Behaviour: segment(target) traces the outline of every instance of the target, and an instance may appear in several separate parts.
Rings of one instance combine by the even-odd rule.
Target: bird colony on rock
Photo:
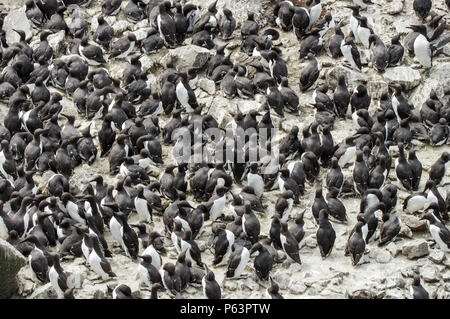
[[[105,282],[118,275],[110,262],[116,254],[123,254],[136,261],[136,271],[143,287],[150,289],[152,299],[164,288],[172,297],[183,297],[186,286],[201,284],[205,298],[220,298],[222,289],[213,272],[224,272],[226,278],[240,279],[250,274],[252,264],[258,281],[267,282],[268,298],[282,298],[283,292],[270,275],[282,263],[309,263],[301,255],[300,245],[304,237],[304,216],[312,216],[316,224],[317,253],[324,259],[332,254],[336,236],[333,224],[349,222],[342,195],[360,197],[360,210],[354,227],[348,236],[345,253],[355,268],[366,262],[364,258],[372,242],[382,246],[396,240],[403,225],[396,211],[401,210],[423,217],[427,222],[430,235],[443,252],[450,250],[450,233],[445,224],[448,220],[449,195],[445,200],[436,188],[443,185],[450,156],[446,150],[432,163],[424,189],[420,189],[423,168],[415,153],[413,142],[419,140],[434,146],[446,145],[449,135],[450,111],[450,88],[444,88],[442,97],[433,91],[422,106],[409,103],[406,86],[390,82],[373,113],[369,113],[369,106],[374,103],[365,85],[359,83],[351,93],[342,74],[332,95],[327,83],[318,84],[321,66],[317,57],[326,54],[358,73],[368,66],[382,74],[387,68],[403,64],[405,52],[417,60],[420,68],[430,69],[433,59],[449,39],[442,16],[435,16],[426,24],[432,0],[414,0],[414,10],[425,24],[410,25],[411,32],[402,40],[398,34],[386,45],[370,26],[363,10],[376,5],[368,1],[356,1],[348,6],[349,34],[344,34],[340,27],[347,21],[336,21],[320,0],[311,0],[304,6],[281,0],[275,5],[270,29],[258,24],[254,12],[248,12],[248,18],[238,26],[231,10],[217,7],[217,0],[204,9],[192,1],[183,5],[176,1],[146,0],[102,0],[95,30],[83,16],[83,10],[94,4],[84,0],[26,0],[25,14],[40,39],[38,45],[32,49],[23,30],[15,30],[21,40],[8,45],[1,16],[0,20],[1,58],[0,95],[8,110],[0,131],[1,142],[0,161],[0,233],[27,258],[36,283],[50,282],[58,298],[74,298],[77,289],[71,285],[60,263],[60,258],[70,255],[84,259],[89,270]],[[269,158],[261,157],[252,162],[236,160],[240,151],[246,159],[271,142],[271,134],[255,144],[249,137],[239,149],[237,129],[261,131],[274,129],[272,116],[282,120],[289,111],[301,125],[299,94],[313,90],[314,123],[302,126],[295,125],[279,143],[278,164],[268,174]],[[183,45],[186,41],[215,52],[203,68],[180,72],[172,59],[159,76],[156,91],[150,84],[151,70],[144,71],[140,57]],[[199,102],[193,89],[200,78],[211,79],[226,99],[255,99],[255,94],[264,96],[261,109],[243,113],[238,109],[233,119],[225,127]],[[191,146],[192,152],[207,144],[213,147],[215,155],[229,151],[236,156],[224,162],[221,156],[194,161],[189,153],[187,162],[173,160],[162,149],[168,145],[180,146],[172,134],[182,127],[191,136],[200,134],[200,142]],[[107,185],[102,175],[97,175],[79,192],[74,191],[69,181],[78,165],[95,163],[99,158],[108,157],[110,174],[121,177],[117,185]],[[282,48],[273,44],[287,33],[294,33],[300,44],[299,59],[306,61],[296,84],[288,82],[289,71]],[[119,36],[108,22],[108,17],[122,15],[132,24],[143,23],[150,28],[145,38],[140,39],[131,31]],[[338,145],[333,139],[334,121],[351,116],[357,130]],[[235,63],[226,49],[231,39],[239,39],[241,53],[254,57],[249,65]],[[129,286],[120,284],[109,291],[114,299],[135,298]],[[215,257],[208,266],[196,239],[210,237],[209,248]],[[119,78],[111,76],[105,65],[114,60],[128,61]],[[308,189],[315,191],[314,203],[303,212],[293,215]],[[49,43],[48,36],[61,31],[65,33],[63,49],[57,53]],[[417,274],[410,289],[414,298],[428,297]],[[207,135],[193,128],[218,128],[228,133],[214,141]],[[39,190],[33,175],[54,172],[43,191]],[[275,190],[278,199],[266,208],[261,201],[270,190]],[[272,218],[269,233],[263,233],[260,220],[265,214]],[[176,262],[162,263],[162,256],[174,248],[177,255]],[[370,66],[362,64],[361,52],[364,48],[370,51]],[[164,167],[161,176],[156,179],[149,174],[152,166]],[[79,114],[70,115],[63,96],[67,96]],[[410,194],[402,203],[397,203],[398,187]],[[98,134],[90,134],[94,119],[102,122]],[[344,178],[343,167],[351,167],[351,179]],[[157,222],[163,222],[164,234],[155,230]],[[171,118],[160,128],[159,116]],[[116,250],[104,238],[112,236]],[[82,130],[75,127],[75,121],[82,123]],[[139,222],[129,224],[130,215]],[[391,182],[389,176],[397,177],[397,182]],[[228,207],[233,214],[224,216]],[[391,150],[398,147],[398,156]],[[321,171],[326,178],[319,180]]]

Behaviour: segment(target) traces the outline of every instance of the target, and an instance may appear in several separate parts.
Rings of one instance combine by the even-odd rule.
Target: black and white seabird
[[[321,51],[323,44],[323,40],[320,33],[321,29],[317,28],[314,28],[310,31],[309,31],[308,35],[301,43],[299,51],[299,57],[300,59],[304,59],[307,55],[309,53],[313,53],[311,54],[316,55]]]
[[[160,35],[158,31],[154,28],[150,28],[145,39],[141,40],[141,51],[144,53],[151,53],[159,50],[163,48],[164,46],[164,40]]]
[[[373,34],[372,33],[369,37],[369,43],[371,54],[371,59],[373,67],[380,73],[384,72],[387,67],[389,63],[389,54],[387,49],[383,42],[377,35]]]
[[[331,161],[331,167],[326,177],[326,185],[329,190],[332,187],[334,187],[341,191],[344,183],[344,176],[338,162],[337,158],[333,157]]]
[[[94,34],[93,35],[93,40],[99,44],[105,49],[109,49],[110,45],[111,42],[114,36],[114,30],[108,23],[104,18],[102,14],[97,17],[98,26]]]
[[[226,274],[226,278],[239,278],[246,266],[249,260],[250,254],[249,250],[244,246],[239,245],[235,243],[232,247],[232,252],[229,259]]]
[[[367,190],[368,186],[369,179],[370,177],[369,170],[366,163],[363,159],[363,155],[362,151],[357,151],[356,154],[356,159],[353,170],[353,178],[355,190],[356,191],[361,194],[365,192]]]
[[[88,257],[89,264],[92,270],[104,280],[106,280],[112,277],[116,277],[116,274],[112,272],[111,265],[105,257],[101,247],[100,242],[97,236],[90,234],[88,234],[92,241],[92,250],[89,254],[89,259]]]
[[[39,241],[35,236],[29,235],[22,240],[22,242],[30,242],[34,245],[34,249],[30,253],[28,257],[29,263],[31,270],[34,281],[38,280],[43,283],[47,283],[49,281],[48,276],[48,252],[46,249]]]
[[[277,200],[275,204],[275,212],[280,215],[280,216],[283,221],[287,221],[290,215],[290,213],[293,207],[294,201],[294,193],[290,190],[285,190]],[[278,241],[278,238],[275,239]]]
[[[205,298],[210,299],[220,299],[221,297],[221,290],[220,286],[215,279],[215,276],[213,272],[208,268],[206,264],[205,265],[205,275],[202,280],[203,293]]]
[[[276,80],[272,79],[272,80],[268,82],[268,85],[266,94],[267,98],[267,102],[266,102],[270,109],[273,109],[280,117],[284,117],[283,106],[283,98],[276,84]]]
[[[414,55],[421,65],[426,68],[430,68],[432,65],[432,52],[431,45],[427,37],[426,30],[426,25],[411,25],[409,28],[417,32],[417,36],[413,39],[410,40],[413,45]]]
[[[402,223],[400,219],[396,216],[395,215],[388,212],[383,212],[382,218],[383,222],[381,225],[379,237],[379,241],[378,246],[382,246],[390,242],[391,241],[395,241],[396,237],[400,232]]]
[[[161,275],[160,275],[159,271],[159,267],[157,268],[153,265],[152,261],[153,259],[151,255],[148,254],[137,256],[142,259],[142,262],[139,264],[138,269],[138,274],[141,282],[145,284],[149,287],[152,287],[153,284],[162,283]]]
[[[318,20],[321,15],[322,11],[322,5],[320,1],[321,0],[311,0],[313,1],[309,1],[309,18],[310,16],[309,23],[309,28],[314,25],[314,23]]]
[[[59,259],[59,255],[55,254],[51,254],[49,259],[50,259],[52,265],[48,272],[48,276],[53,288],[56,292],[59,299],[65,299],[65,291],[69,288],[67,282],[67,277],[62,268]]]
[[[43,26],[45,18],[43,13],[39,7],[38,7],[36,2],[32,0],[27,0],[25,3],[26,6],[25,11],[26,16],[31,23],[34,28],[41,29]]]
[[[412,174],[414,174],[410,165],[408,162],[404,153],[404,147],[402,143],[400,143],[399,146],[399,158],[396,160],[395,165],[396,172],[397,178],[398,180],[401,184],[407,191],[411,191],[412,189],[412,183],[414,175]]]
[[[432,5],[432,1],[430,0],[414,0],[413,3],[413,8],[417,16],[424,22],[429,13],[431,9]]]
[[[175,296],[181,293],[182,287],[182,282],[181,278],[178,273],[175,272],[175,265],[172,263],[167,263],[160,269],[160,273],[162,281],[164,288],[168,290],[170,292]]]
[[[271,76],[276,79],[278,83],[280,83],[282,78],[288,76],[288,70],[285,62],[279,55],[276,50],[271,50],[268,55],[268,60],[270,72]]]
[[[103,0],[102,3],[102,14],[106,16],[113,16],[117,15],[120,11],[122,2],[122,0]]]
[[[325,48],[327,52],[328,55],[335,59],[338,59],[341,55],[342,57],[341,45],[344,40],[345,37],[340,27],[336,25],[335,30],[335,34],[328,39],[325,44]]]
[[[254,191],[256,196],[261,197],[263,193],[264,189],[264,183],[262,175],[258,172],[258,164],[253,162],[250,166],[250,170],[247,174],[247,184],[252,187]]]
[[[260,27],[255,20],[253,12],[249,12],[248,15],[247,19],[244,23],[241,29],[241,34],[243,39],[245,39],[251,35],[257,35],[259,31]]]
[[[319,227],[316,234],[317,241],[322,258],[324,258],[330,255],[336,238],[336,234],[331,224],[328,219],[328,214],[327,210],[323,209],[319,213]]]
[[[234,32],[236,28],[236,21],[231,10],[227,8],[223,8],[223,14],[219,20],[219,31],[223,40],[232,38]]]
[[[431,145],[437,145],[437,146],[441,145],[446,144],[449,137],[450,133],[449,127],[446,119],[444,118],[440,118],[438,123],[435,124],[430,131],[430,141]]]
[[[445,176],[447,169],[450,165],[450,153],[448,152],[443,152],[439,158],[433,164],[430,169],[429,174],[429,180],[430,180],[434,181],[435,185],[440,185],[442,182],[444,176]]]
[[[353,38],[348,38],[350,39],[344,39],[341,43],[340,49],[345,60],[349,62],[352,69],[356,69],[360,71],[361,71],[362,66],[360,53],[354,42]]]
[[[303,69],[300,75],[300,88],[302,92],[306,92],[308,89],[312,88],[316,85],[320,72],[319,65],[316,59],[311,52],[306,56],[309,61],[308,65]]]
[[[294,32],[298,39],[302,39],[305,34],[310,24],[311,18],[310,20],[310,15],[309,11],[305,8],[301,6],[291,6],[293,7],[289,7],[290,11],[293,13],[292,22]]]
[[[157,17],[157,23],[158,29],[160,33],[161,39],[162,37],[169,47],[174,47],[176,40],[176,27],[175,22],[172,16],[168,13],[166,8],[166,4],[164,2],[159,4],[159,13]]]
[[[287,111],[296,114],[298,113],[299,99],[298,95],[297,94],[294,90],[289,87],[289,83],[287,78],[283,77],[282,79],[281,77],[281,82],[279,88],[283,101],[284,106]]]
[[[54,52],[53,48],[50,46],[47,39],[50,34],[51,36],[51,32],[47,31],[45,31],[40,34],[40,41],[39,45],[33,52],[33,57],[35,61],[40,61],[41,59],[48,62],[49,63],[51,63],[53,58]]]
[[[279,292],[279,285],[275,282],[273,280],[271,276],[270,278],[271,286],[267,288],[266,293],[266,297],[269,299],[284,299],[282,295]]]
[[[258,218],[252,210],[251,204],[249,202],[245,202],[245,211],[242,217],[242,229],[248,238],[252,243],[256,243],[258,240],[258,236],[260,235],[260,231],[261,227],[260,222]]]
[[[237,92],[237,85],[235,81],[236,73],[233,69],[230,69],[227,73],[223,78],[220,84],[220,87],[221,91],[225,97],[229,99],[233,99],[236,96]]]
[[[141,220],[148,223],[152,222],[152,210],[151,203],[148,202],[147,198],[144,197],[144,188],[140,185],[137,189],[137,195],[134,200],[134,202],[135,208]]]
[[[103,56],[103,50],[98,46],[89,43],[87,37],[84,37],[81,42],[78,51],[80,56],[84,58],[88,63],[90,65],[97,66],[106,63],[106,61]]]
[[[429,231],[433,239],[442,251],[446,252],[450,251],[450,232],[446,226],[438,219],[437,219],[435,215],[431,213],[426,213],[422,219],[426,219]]]
[[[421,284],[420,280],[420,276],[419,274],[415,274],[413,280],[412,285],[411,283],[410,290],[411,298],[414,299],[429,299],[429,295],[428,293]]]
[[[186,112],[191,113],[195,110],[194,109],[198,107],[198,103],[194,92],[189,84],[187,80],[187,74],[185,73],[181,73],[176,83],[176,96],[180,104],[185,108]]]
[[[276,16],[276,20],[275,22],[277,26],[281,28],[285,32],[290,30],[292,27],[292,20],[294,13],[294,7],[292,2],[290,1],[283,1],[281,2],[276,4],[274,10],[274,16]]]
[[[358,18],[359,22],[358,28],[357,29],[358,37],[360,41],[366,49],[370,48],[370,44],[369,39],[370,35],[374,33],[371,27],[368,26],[368,21],[367,17],[363,16]]]
[[[109,59],[113,59],[114,58],[119,59],[123,59],[130,55],[137,43],[137,41],[136,37],[134,33],[130,32],[125,36],[117,40],[111,44]]]
[[[344,205],[337,197],[339,193],[339,189],[335,188],[336,187],[331,187],[328,192],[326,196],[326,200],[328,207],[329,215],[330,215],[337,221],[342,223],[346,223],[347,221],[346,209]]]
[[[359,220],[355,226],[355,230],[351,236],[349,238],[347,244],[347,249],[351,256],[352,261],[352,265],[355,266],[362,263],[364,258],[363,259],[366,245],[365,239],[362,232],[363,222],[360,221]]]
[[[257,242],[252,247],[250,251],[251,256],[254,252],[258,252],[258,254],[254,260],[254,266],[256,274],[260,280],[267,281],[269,278],[274,262],[273,258],[269,251],[261,243]]]
[[[118,285],[111,291],[111,288],[108,285],[108,290],[112,292],[111,293],[112,297],[112,299],[119,299],[123,300],[134,299],[136,298],[134,297],[130,287],[124,284],[119,284],[121,285]]]
[[[398,34],[391,39],[391,44],[388,49],[389,62],[389,66],[394,66],[399,65],[403,62],[404,56],[405,51],[403,46],[400,42],[400,35]]]
[[[280,239],[281,247],[287,256],[289,257],[297,263],[301,265],[301,261],[299,253],[299,244],[296,238],[292,235],[288,229],[287,223],[283,222],[281,224],[280,235]]]
[[[215,230],[213,243],[214,251],[214,256],[213,265],[217,265],[223,262],[227,262],[229,257],[231,253],[231,248],[234,243],[235,239],[235,234],[230,231],[226,229],[225,230],[219,227],[217,229],[213,230],[213,234]]]
[[[145,11],[147,3],[146,4],[147,0],[129,0],[127,4],[123,9],[123,12],[128,21],[129,21],[133,23],[137,23],[143,20],[147,17]]]

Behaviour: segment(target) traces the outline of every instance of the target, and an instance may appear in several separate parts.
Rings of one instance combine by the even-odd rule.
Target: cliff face
[[[301,266],[287,260],[273,269],[272,278],[280,285],[280,293],[286,298],[368,298],[403,298],[407,296],[414,271],[420,271],[426,288],[432,297],[450,298],[448,283],[450,279],[449,262],[437,248],[430,249],[427,240],[431,238],[417,217],[406,214],[401,208],[402,202],[410,194],[400,189],[396,212],[403,222],[400,241],[380,248],[374,243],[369,244],[366,258],[370,263],[356,268],[351,265],[350,257],[344,256],[344,249],[350,232],[354,226],[359,209],[360,197],[348,197],[342,199],[347,211],[348,224],[332,223],[337,236],[333,251],[327,259],[322,260],[316,241],[317,228],[310,210],[318,184],[306,186],[306,192],[291,214],[295,216],[305,210],[305,237],[301,243]],[[448,45],[442,53],[433,58],[433,67],[428,70],[420,69],[414,58],[406,56],[403,64],[379,74],[369,64],[369,51],[359,47],[364,65],[362,72],[356,72],[345,67],[343,57],[335,61],[323,51],[317,58],[321,67],[319,84],[327,82],[333,91],[339,75],[345,75],[348,87],[352,91],[360,82],[366,85],[373,100],[369,109],[371,114],[375,110],[380,96],[391,81],[404,83],[408,90],[409,99],[418,111],[433,88],[441,97],[444,87],[450,85],[450,49]],[[314,121],[312,91],[301,93],[298,86],[300,73],[307,63],[299,60],[300,44],[293,32],[280,32],[280,38],[273,43],[282,50],[282,57],[288,65],[289,83],[300,97],[300,116],[287,115],[284,119],[272,116],[280,140],[295,124],[302,129]],[[409,31],[406,27],[420,22],[413,12],[412,1],[394,0],[372,0],[375,4],[360,13],[367,17],[376,34],[388,45],[395,34],[401,34],[402,41]],[[238,107],[244,113],[254,109],[260,110],[266,98],[259,94],[253,100],[227,99],[203,72],[199,76],[195,91],[199,103],[223,125],[231,121]],[[140,57],[145,70],[150,70],[149,79],[153,90],[159,90],[158,77],[164,69],[165,63],[170,56],[177,56],[184,69],[204,63],[215,51],[206,52],[192,47],[188,38],[182,47],[172,50],[164,49],[157,53]],[[83,258],[63,258],[62,266],[66,272],[71,274],[76,298],[105,298],[107,293],[107,284],[97,280],[95,274],[83,265]],[[212,269],[223,290],[222,298],[263,298],[268,284],[256,279],[252,258],[244,272],[250,277],[240,280],[224,280],[226,265]],[[248,11],[255,12],[258,22],[266,27],[272,16],[274,1],[219,0],[217,5],[220,10],[225,7],[232,10],[240,26],[245,21]],[[145,298],[150,295],[149,290],[141,287],[136,277],[138,263],[124,256],[116,246],[110,261],[117,278],[109,282],[127,284]],[[94,175],[103,174],[106,184],[115,185],[120,177],[109,175],[107,158],[98,158],[91,166],[83,165],[76,168],[70,180],[71,191],[80,192]],[[23,20],[24,0],[4,0],[3,3],[11,19],[5,29],[16,26],[27,31],[34,46],[39,44],[39,34]],[[21,268],[17,298],[43,298],[54,297],[50,284],[37,288],[27,278],[31,277],[29,266]],[[419,189],[423,189],[430,167],[444,150],[449,150],[448,145],[437,147],[415,142],[419,159],[424,169]],[[323,13],[330,12],[345,34],[349,33],[350,10],[345,8],[351,1],[323,0]],[[131,25],[121,14],[116,17],[106,17],[119,37],[130,30],[142,39],[149,29],[147,21]],[[274,190],[263,194],[265,214],[259,216],[262,234],[268,235],[276,201],[280,190]],[[249,65],[258,60],[240,51],[240,28],[226,49],[231,53],[231,62]],[[338,119],[332,132],[335,144],[342,143],[346,137],[356,132],[355,123],[350,119]],[[202,260],[212,265],[213,255],[207,247],[210,240],[211,223],[207,221],[204,233],[197,241],[202,253]],[[90,6],[81,10],[93,31],[96,27],[96,18],[101,10],[101,0],[93,0]],[[76,116],[75,126],[81,128],[87,124],[84,118],[79,116],[70,98],[64,95],[65,113]],[[106,68],[112,77],[120,77],[127,61],[108,61]],[[53,34],[49,39],[61,58],[67,37],[63,34]],[[183,294],[187,298],[203,298],[201,285],[190,285]],[[176,262],[177,255],[169,237],[165,239],[168,251],[162,262]],[[34,177],[41,191],[46,192],[47,181],[54,174],[48,172]],[[172,146],[163,146],[164,166],[173,163]],[[446,14],[444,0],[434,0],[432,12],[436,14]],[[94,118],[90,133],[96,138],[102,121]],[[162,218],[154,216],[154,230],[164,233]],[[157,180],[163,171],[163,167],[151,166],[150,175]],[[192,0],[205,10],[210,0]],[[0,121],[8,111],[6,105],[0,104]],[[105,238],[111,247],[117,244],[107,231]],[[389,182],[397,185],[395,173],[391,168]],[[318,181],[324,181],[328,170],[322,168]],[[162,115],[159,122],[161,127],[171,119]],[[346,178],[352,175],[352,166],[343,170]],[[231,215],[230,200],[225,207],[225,215]],[[449,190],[448,186],[439,188],[444,197]],[[394,145],[391,149],[394,158],[398,153],[398,148]],[[130,223],[137,222],[137,215],[131,214]],[[233,185],[233,193],[239,192],[241,187]],[[168,292],[162,292],[159,297],[168,298]],[[330,30],[325,37],[325,41],[334,33]],[[220,39],[215,39],[217,45],[224,44]],[[14,34],[9,41],[17,41]]]

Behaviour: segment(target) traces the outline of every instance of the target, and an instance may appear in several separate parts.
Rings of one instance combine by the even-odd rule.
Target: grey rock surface
[[[428,244],[425,240],[415,240],[407,242],[402,246],[402,254],[408,258],[408,259],[412,259],[421,257],[426,255],[429,253]]]
[[[0,238],[0,299],[8,298],[11,297],[18,287],[16,275],[22,267],[26,265],[26,260],[20,252],[7,242]]]

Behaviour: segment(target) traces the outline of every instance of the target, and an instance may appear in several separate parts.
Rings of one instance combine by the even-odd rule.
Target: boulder
[[[55,299],[58,297],[57,296],[53,288],[51,283],[47,283],[47,284],[42,285],[35,289],[31,296],[30,295],[29,299]]]
[[[442,48],[442,53],[447,56],[450,56],[450,43],[446,45],[445,45],[443,49]]]
[[[169,52],[164,56],[162,60],[162,64],[165,65],[170,59],[174,58],[174,64],[177,69],[182,72],[186,72],[190,69],[196,69],[201,68],[207,63],[211,53],[208,49],[194,45],[186,45],[188,46],[177,47],[179,48],[169,50]]]
[[[316,235],[314,234],[312,234],[307,237],[306,236],[305,242],[307,247],[312,248],[316,248],[317,246],[317,242]]]
[[[406,283],[405,282],[400,273],[397,273],[396,275],[387,278],[384,283],[386,288],[387,289],[400,288],[404,288]]]
[[[298,294],[302,294],[306,291],[307,287],[302,283],[297,282],[293,280],[291,280],[288,286],[288,290],[293,294],[298,295]]]
[[[360,84],[364,84],[367,88],[369,96],[373,99],[379,99],[383,91],[387,90],[387,84],[385,80],[378,74],[372,70],[364,72],[355,71],[343,66],[338,66],[331,69],[327,72],[326,79],[331,91],[334,90],[337,85],[339,76],[342,75],[345,77],[347,86],[350,92],[356,88]]]
[[[21,268],[26,265],[26,258],[14,247],[10,244],[4,240],[0,238],[0,299],[10,298],[17,289],[18,287],[16,275]]]
[[[144,55],[139,59],[142,65],[143,70],[148,71],[149,71],[161,65],[161,60],[167,52],[168,51],[163,49],[155,53],[150,54],[146,54]]]
[[[407,91],[412,89],[421,83],[421,76],[419,71],[410,67],[406,66],[396,66],[398,67],[387,68],[383,75],[383,77],[387,83],[393,82],[403,84],[405,85]]]
[[[413,237],[412,231],[411,230],[408,226],[403,223],[402,222],[400,233],[397,235],[400,237],[412,239]]]
[[[21,30],[25,32],[27,41],[32,37],[32,28],[30,22],[26,16],[25,12],[20,11],[16,10],[12,11],[5,17],[3,25],[3,29],[6,33],[6,38],[7,44],[11,45],[12,44],[19,41],[21,37],[17,33],[13,31],[13,29],[17,30]]]
[[[128,30],[129,23],[125,20],[118,20],[118,21],[111,25],[113,27],[115,36],[117,37],[123,33],[127,30]]]
[[[428,244],[425,240],[421,239],[419,240],[415,240],[406,242],[403,246],[402,249],[402,254],[408,258],[408,259],[412,259],[421,257],[427,255],[428,255],[429,251]]]
[[[438,250],[434,249],[436,250],[432,250],[428,258],[433,262],[437,264],[441,264],[444,260],[446,258],[445,253],[441,250],[440,249]]]
[[[206,99],[202,100],[199,99],[198,103],[205,103],[205,108],[209,114],[214,114],[215,117],[220,127],[223,127],[233,119],[229,112],[228,113],[226,107],[231,107],[232,104],[236,109],[235,102],[237,101],[229,100],[219,95],[215,95],[214,97],[210,97]]]
[[[56,33],[49,35],[48,38],[49,45],[52,47],[55,53],[56,54],[61,48],[64,42],[65,34],[65,30],[64,32],[63,30]]]
[[[396,257],[401,251],[401,250],[393,241],[386,246],[386,250],[394,257]]]
[[[287,260],[289,260],[288,262],[290,263],[289,268],[289,272],[292,273],[299,273],[301,270],[302,269],[302,265],[299,264],[290,259]]]
[[[403,215],[402,218],[402,222],[403,222],[413,231],[422,231],[427,230],[427,225],[425,220],[422,220],[415,216],[411,215]]]
[[[442,279],[446,282],[450,281],[450,272],[448,271],[442,274]]]
[[[402,12],[404,4],[403,0],[393,0],[389,1],[386,1],[386,3],[384,6],[384,8],[388,14],[393,15],[395,15],[401,12]]]
[[[426,265],[428,266],[424,266],[421,270],[421,275],[424,281],[427,282],[437,282],[441,279],[441,275],[439,270],[437,266],[431,265]]]
[[[84,277],[82,273],[80,272],[73,272],[70,274],[68,274],[67,279],[67,284],[69,288],[74,287],[72,288],[80,289],[82,286],[84,279]]]
[[[450,78],[448,75],[450,72],[450,62],[443,62],[439,63],[433,63],[432,68],[427,71],[426,75],[423,76],[423,82],[418,86],[414,89],[410,96],[409,100],[416,108],[420,108],[429,96],[431,89],[434,89],[438,95],[438,96],[442,96],[444,87],[448,87],[450,84]]]
[[[340,75],[344,75],[349,91],[355,89],[358,84],[366,82],[367,76],[360,72],[352,70],[346,67],[340,66],[336,66],[328,71],[327,76],[327,82],[329,86],[330,90],[334,91],[338,83],[338,79]]]
[[[199,79],[197,84],[199,88],[206,92],[210,95],[214,95],[216,92],[216,87],[214,81],[204,78],[200,78],[202,79]]]
[[[389,262],[392,258],[391,254],[386,250],[382,250],[378,252],[377,251],[375,259],[378,263],[385,264]]]
[[[405,297],[404,290],[403,290],[399,288],[393,288],[395,289],[391,289],[387,290],[384,296],[384,299],[405,299]]]
[[[372,293],[370,289],[368,289],[362,288],[364,289],[358,289],[348,292],[348,295],[349,299],[368,299],[372,298]]]
[[[238,283],[234,280],[224,280],[222,283],[223,288],[229,291],[236,291],[238,286]]]

